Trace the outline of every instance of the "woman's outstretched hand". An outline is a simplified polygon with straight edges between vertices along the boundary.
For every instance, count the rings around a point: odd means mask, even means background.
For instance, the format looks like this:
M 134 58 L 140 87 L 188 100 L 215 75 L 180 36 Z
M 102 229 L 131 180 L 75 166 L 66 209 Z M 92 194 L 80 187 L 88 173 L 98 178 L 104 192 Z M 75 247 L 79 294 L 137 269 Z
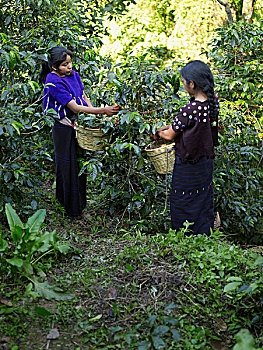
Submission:
M 158 141 L 160 138 L 159 134 L 157 133 L 159 132 L 154 133 L 156 134 L 150 133 L 150 138 L 155 141 Z
M 114 105 L 114 106 L 105 107 L 105 113 L 109 116 L 116 115 L 119 111 L 119 107 L 118 105 Z

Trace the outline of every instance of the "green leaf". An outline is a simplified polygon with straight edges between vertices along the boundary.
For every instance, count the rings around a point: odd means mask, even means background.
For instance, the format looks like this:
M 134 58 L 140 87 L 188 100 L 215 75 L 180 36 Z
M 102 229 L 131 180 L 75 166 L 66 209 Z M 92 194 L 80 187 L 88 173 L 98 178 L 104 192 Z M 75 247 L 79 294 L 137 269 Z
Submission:
M 28 220 L 26 224 L 26 227 L 30 229 L 29 230 L 30 234 L 35 234 L 39 233 L 40 228 L 42 224 L 44 221 L 46 214 L 46 210 L 44 209 L 39 209 L 38 211 L 31 216 Z
M 108 77 L 109 81 L 113 82 L 113 80 L 117 78 L 115 74 L 112 72 L 111 71 L 108 75 Z
M 6 26 L 9 25 L 12 19 L 12 17 L 11 16 L 7 16 L 5 19 L 5 21 L 4 21 Z
M 102 316 L 102 314 L 100 314 L 88 320 L 91 322 L 94 322 L 100 320 Z
M 137 270 L 129 264 L 127 263 L 125 266 L 125 268 L 129 271 L 130 271 Z
M 12 233 L 12 237 L 14 242 L 20 242 L 22 238 L 23 233 L 23 229 L 19 226 L 14 226 L 14 229 Z
M 259 256 L 254 263 L 254 265 L 258 266 L 256 265 L 262 265 L 263 263 L 263 257 L 261 256 Z
M 253 350 L 255 349 L 254 344 L 255 346 L 255 341 L 253 337 L 247 329 L 241 329 L 236 336 L 237 340 L 237 344 L 234 346 L 233 350 Z
M 134 150 L 137 155 L 140 155 L 140 148 L 138 146 L 133 144 L 132 146 Z
M 133 118 L 133 115 L 129 113 L 125 113 L 127 114 L 123 114 L 123 115 L 120 122 L 121 122 L 121 124 L 127 123 L 128 124 L 130 123 Z
M 231 276 L 227 278 L 227 282 L 236 281 L 242 282 L 243 281 L 242 278 L 234 276 Z
M 137 170 L 141 170 L 143 167 L 144 163 L 144 159 L 142 156 L 139 160 L 137 167 Z
M 97 168 L 95 164 L 92 164 L 92 167 L 91 178 L 94 182 L 96 178 L 98 173 L 97 170 Z
M 74 294 L 69 294 L 62 291 L 64 290 L 57 290 L 59 289 L 55 286 L 53 286 L 46 281 L 44 282 L 39 282 L 39 281 L 35 279 L 31 281 L 34 283 L 35 290 L 39 295 L 39 296 L 44 298 L 48 300 L 54 299 L 58 301 L 63 300 L 69 300 L 73 298 L 74 298 Z
M 55 245 L 55 247 L 59 252 L 63 254 L 67 254 L 71 249 L 72 248 L 68 245 L 64 244 L 58 244 L 60 245 Z
M 8 246 L 8 242 L 5 240 L 0 236 L 0 252 L 3 251 L 5 251 Z
M 20 219 L 16 212 L 12 207 L 10 203 L 6 203 L 5 208 L 5 210 L 8 222 L 12 234 L 12 236 L 14 231 L 15 233 L 16 227 L 20 227 L 23 231 L 24 227 L 24 225 Z M 16 242 L 18 241 L 16 240 L 15 240 Z M 14 237 L 13 238 L 14 240 Z
M 44 87 L 51 86 L 52 86 L 56 87 L 57 86 L 51 83 L 47 83 L 47 85 L 46 83 Z
M 153 335 L 163 336 L 164 334 L 168 332 L 170 328 L 168 326 L 160 325 L 161 326 L 157 326 L 154 330 L 152 334 Z
M 46 232 L 40 236 L 36 237 L 34 241 L 34 244 L 32 245 L 31 252 L 32 253 L 36 251 L 43 252 L 45 252 L 51 248 L 56 243 L 57 239 L 56 231 L 55 230 L 51 232 Z
M 179 333 L 176 329 L 171 329 L 171 330 L 173 337 L 174 340 L 178 341 L 182 338 L 181 337 Z
M 166 344 L 163 340 L 163 339 L 158 336 L 152 336 L 151 339 L 152 337 L 152 341 L 155 349 L 161 349 L 165 348 Z
M 19 268 L 23 266 L 24 262 L 25 261 L 19 258 L 12 258 L 10 259 L 6 259 L 6 260 L 10 265 L 15 266 Z
M 138 349 L 139 350 L 146 350 L 151 349 L 151 344 L 150 342 L 145 340 L 146 341 L 143 341 L 139 344 Z
M 46 317 L 47 316 L 51 316 L 52 314 L 51 312 L 44 308 L 43 307 L 35 306 L 35 309 L 34 310 L 37 315 Z
M 33 275 L 33 269 L 32 265 L 28 262 L 25 261 L 23 264 L 23 266 L 22 266 L 24 270 L 27 275 Z
M 242 282 L 232 282 L 228 284 L 224 287 L 224 292 L 228 292 L 234 289 L 239 286 Z
M 141 133 L 143 133 L 146 127 L 146 125 L 144 124 L 140 124 L 139 131 Z

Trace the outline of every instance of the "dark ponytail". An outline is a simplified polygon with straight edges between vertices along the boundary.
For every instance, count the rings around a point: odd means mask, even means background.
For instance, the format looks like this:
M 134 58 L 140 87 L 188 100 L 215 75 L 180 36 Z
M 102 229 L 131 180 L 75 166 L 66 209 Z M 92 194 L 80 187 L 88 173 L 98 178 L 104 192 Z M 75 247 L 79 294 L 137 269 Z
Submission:
M 53 70 L 53 66 L 56 70 L 59 67 L 62 62 L 66 60 L 68 54 L 72 59 L 72 52 L 66 48 L 61 46 L 57 46 L 52 48 L 48 51 L 47 58 L 47 60 L 43 61 L 42 62 L 42 70 L 40 76 L 40 81 L 41 83 L 45 83 L 46 78 L 47 74 L 51 72 Z
M 198 60 L 194 60 L 189 62 L 182 68 L 180 73 L 185 80 L 187 84 L 190 84 L 190 81 L 193 81 L 195 88 L 198 88 L 208 96 L 208 100 L 210 112 L 209 113 L 211 123 L 216 120 L 216 109 L 217 101 L 215 97 L 214 88 L 214 80 L 213 75 L 209 67 L 203 62 Z
M 40 82 L 44 84 L 46 80 L 47 74 L 51 72 L 49 68 L 48 62 L 46 61 L 42 61 L 42 69 L 40 75 Z

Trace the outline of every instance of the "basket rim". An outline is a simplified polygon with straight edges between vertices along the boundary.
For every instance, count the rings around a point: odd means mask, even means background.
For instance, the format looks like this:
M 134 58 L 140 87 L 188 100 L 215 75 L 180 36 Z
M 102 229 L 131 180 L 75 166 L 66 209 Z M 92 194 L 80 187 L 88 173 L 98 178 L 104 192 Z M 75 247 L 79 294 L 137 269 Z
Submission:
M 173 148 L 174 147 L 176 143 L 175 142 L 168 144 L 164 144 L 159 147 L 151 149 L 147 148 L 152 145 L 152 143 L 146 146 L 145 151 L 148 152 L 159 153 L 163 153 L 163 150 L 165 153 L 165 149 L 172 147 L 170 148 Z
M 74 124 L 75 128 L 80 128 L 85 130 L 96 131 L 103 131 L 102 128 L 97 128 L 85 127 L 76 123 Z

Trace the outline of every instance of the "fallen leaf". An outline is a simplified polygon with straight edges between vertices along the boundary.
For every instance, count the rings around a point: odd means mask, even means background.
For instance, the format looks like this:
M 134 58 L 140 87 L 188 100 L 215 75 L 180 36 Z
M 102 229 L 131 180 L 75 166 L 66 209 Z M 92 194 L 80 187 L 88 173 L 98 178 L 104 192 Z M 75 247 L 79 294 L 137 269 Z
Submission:
M 116 299 L 118 294 L 118 293 L 115 287 L 111 287 L 109 290 L 109 298 L 112 299 Z
M 94 322 L 99 320 L 102 316 L 102 314 L 100 314 L 88 320 L 91 322 Z
M 54 339 L 58 338 L 60 334 L 59 333 L 57 328 L 53 328 L 55 329 L 51 329 L 47 336 L 47 339 Z
M 11 337 L 7 336 L 4 335 L 1 339 L 1 343 L 9 343 L 11 339 Z
M 10 301 L 6 300 L 0 300 L 0 303 L 6 305 L 6 306 L 10 306 L 11 308 L 12 304 Z
M 225 331 L 227 330 L 227 326 L 225 322 L 223 320 L 219 319 L 215 319 L 215 324 L 216 322 L 217 328 L 221 331 Z

